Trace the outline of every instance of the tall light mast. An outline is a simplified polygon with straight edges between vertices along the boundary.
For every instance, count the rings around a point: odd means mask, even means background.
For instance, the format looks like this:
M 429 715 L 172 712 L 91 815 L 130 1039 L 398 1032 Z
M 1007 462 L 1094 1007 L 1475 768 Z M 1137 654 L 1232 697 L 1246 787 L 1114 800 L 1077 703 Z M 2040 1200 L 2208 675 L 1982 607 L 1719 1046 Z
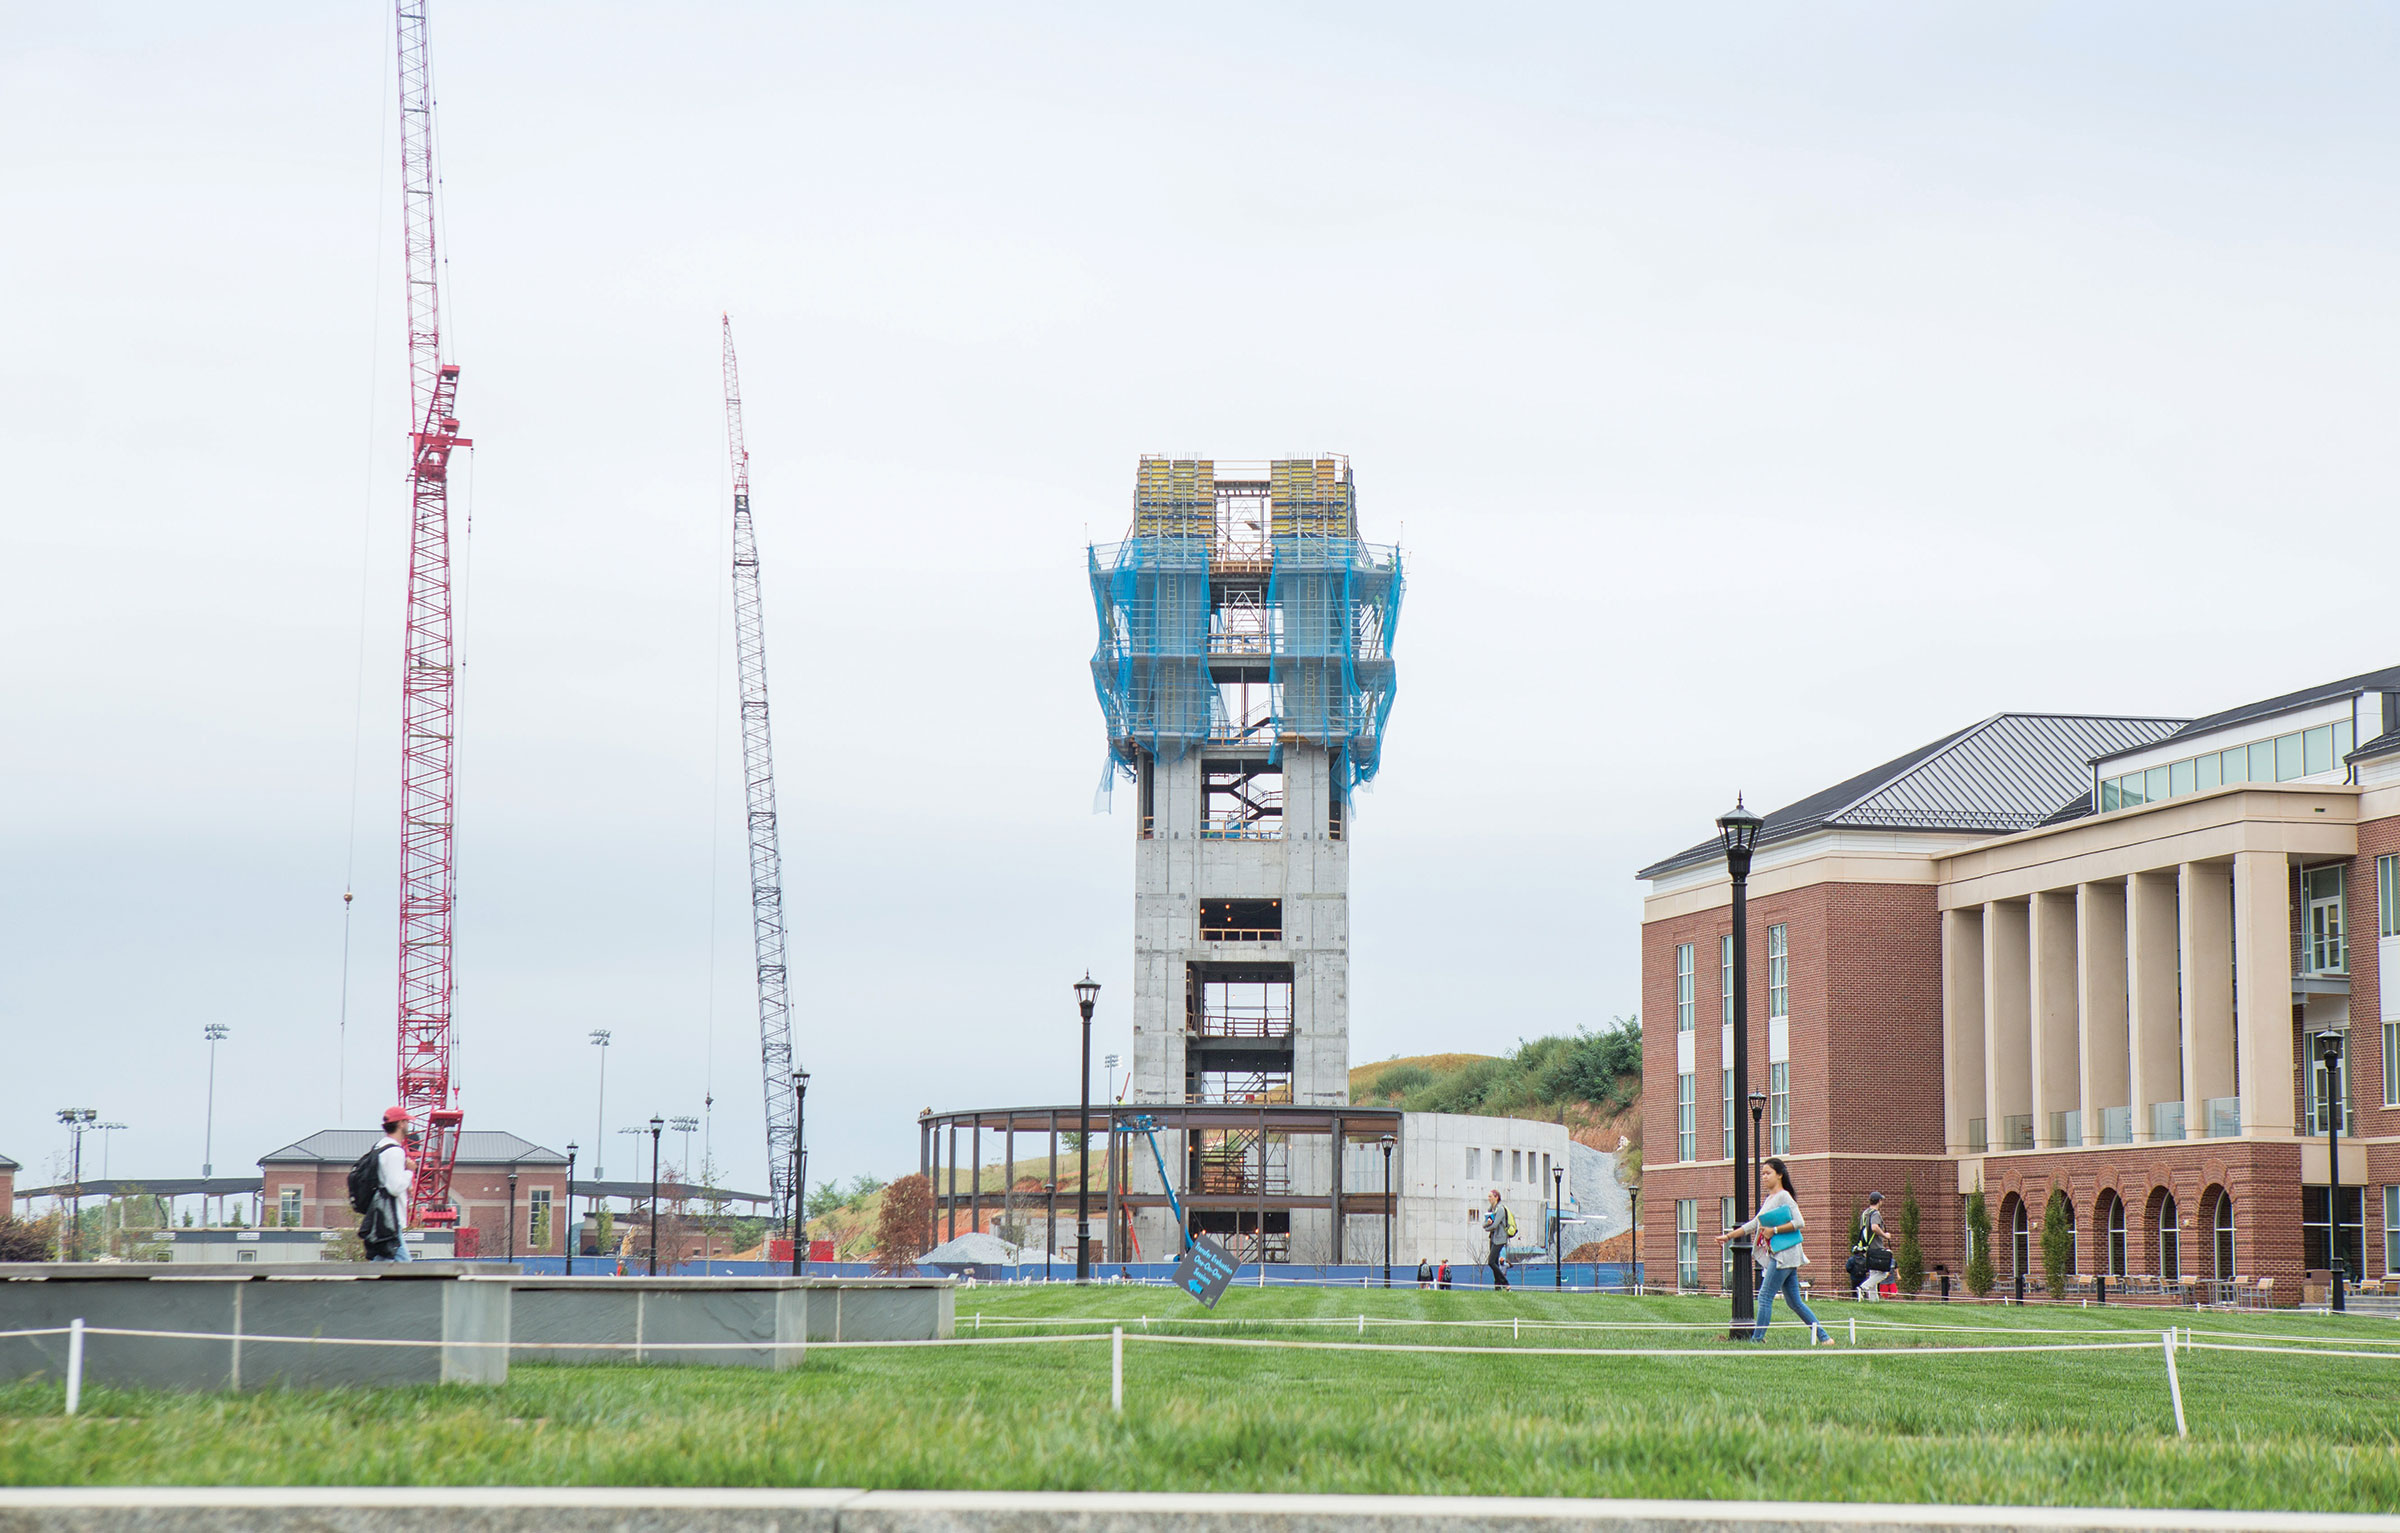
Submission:
M 454 785 L 456 660 L 453 636 L 447 474 L 453 449 L 473 444 L 460 434 L 454 405 L 459 369 L 441 355 L 432 91 L 427 46 L 426 0 L 397 0 L 398 76 L 401 128 L 404 261 L 412 415 L 411 448 L 412 515 L 402 686 L 402 834 L 399 915 L 398 1098 L 420 1130 L 407 1217 L 412 1225 L 455 1226 L 458 1217 L 448 1197 L 463 1114 L 452 1105 L 452 940 L 455 890 Z
M 733 484 L 733 578 L 757 982 L 770 1185 L 779 1217 L 802 1199 L 805 1190 L 795 1187 L 798 1121 L 787 988 L 781 866 L 774 782 L 759 563 L 752 517 L 737 363 L 729 316 L 723 318 L 723 383 Z

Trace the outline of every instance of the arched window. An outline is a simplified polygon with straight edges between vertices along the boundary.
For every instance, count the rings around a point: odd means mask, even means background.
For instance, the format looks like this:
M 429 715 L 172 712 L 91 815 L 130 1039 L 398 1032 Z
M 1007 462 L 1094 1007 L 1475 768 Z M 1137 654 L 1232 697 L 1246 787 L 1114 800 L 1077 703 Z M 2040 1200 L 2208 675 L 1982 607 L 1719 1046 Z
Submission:
M 2180 1263 L 2177 1203 L 2172 1193 L 2161 1193 L 2158 1220 L 2158 1270 L 2162 1281 L 2173 1282 L 2180 1280 Z
M 2106 1211 L 2104 1269 L 2109 1277 L 2121 1280 L 2127 1276 L 2126 1208 L 2122 1197 L 2111 1194 L 2108 1198 Z
M 2012 1275 L 2030 1273 L 2030 1248 L 2028 1218 L 2024 1200 L 2014 1200 L 2010 1231 Z
M 2236 1257 L 2233 1202 L 2229 1195 L 2220 1195 L 2215 1204 L 2214 1237 L 2215 1277 L 2221 1281 L 2231 1281 L 2236 1275 Z

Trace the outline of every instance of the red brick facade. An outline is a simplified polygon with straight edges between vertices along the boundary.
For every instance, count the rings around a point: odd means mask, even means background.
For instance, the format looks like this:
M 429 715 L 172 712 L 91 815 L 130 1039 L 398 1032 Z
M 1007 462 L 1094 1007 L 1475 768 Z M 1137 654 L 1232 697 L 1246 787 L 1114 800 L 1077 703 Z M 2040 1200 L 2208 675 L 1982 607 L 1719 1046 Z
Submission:
M 1955 1166 L 1943 1153 L 1939 913 L 1931 885 L 1819 883 L 1750 900 L 1748 985 L 1750 1088 L 1768 1090 L 1768 930 L 1785 925 L 1789 943 L 1790 1162 L 1808 1229 L 1813 1282 L 1838 1284 L 1852 1213 L 1870 1191 L 1882 1191 L 1895 1229 L 1904 1187 L 1917 1194 L 1928 1267 L 1961 1242 Z M 1645 1165 L 1642 1187 L 1642 1257 L 1652 1282 L 1672 1283 L 1676 1273 L 1676 1203 L 1699 1200 L 1700 1286 L 1714 1290 L 1720 1282 L 1720 1200 L 1733 1192 L 1731 1165 L 1723 1159 L 1720 940 L 1731 931 L 1730 908 L 1649 922 L 1643 933 L 1644 1103 Z M 1677 1162 L 1676 948 L 1686 942 L 1695 948 L 1694 1064 L 1698 1162 Z M 1736 1112 L 1747 1133 L 1747 1107 Z

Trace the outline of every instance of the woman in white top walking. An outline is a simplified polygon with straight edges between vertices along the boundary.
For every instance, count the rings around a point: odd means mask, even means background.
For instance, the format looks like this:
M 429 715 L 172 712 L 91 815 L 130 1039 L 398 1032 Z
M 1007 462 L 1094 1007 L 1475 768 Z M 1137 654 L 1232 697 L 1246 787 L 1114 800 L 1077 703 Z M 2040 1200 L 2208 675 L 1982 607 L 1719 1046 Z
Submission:
M 1764 1273 L 1751 1340 L 1762 1342 L 1772 1319 L 1775 1296 L 1782 1291 L 1793 1311 L 1809 1325 L 1815 1344 L 1832 1345 L 1835 1339 L 1823 1328 L 1800 1294 L 1799 1270 L 1809 1262 L 1800 1242 L 1805 1222 L 1794 1199 L 1789 1168 L 1781 1157 L 1768 1157 L 1761 1176 L 1766 1195 L 1756 1218 L 1717 1237 L 1720 1244 L 1736 1238 L 1753 1237 L 1753 1248 Z

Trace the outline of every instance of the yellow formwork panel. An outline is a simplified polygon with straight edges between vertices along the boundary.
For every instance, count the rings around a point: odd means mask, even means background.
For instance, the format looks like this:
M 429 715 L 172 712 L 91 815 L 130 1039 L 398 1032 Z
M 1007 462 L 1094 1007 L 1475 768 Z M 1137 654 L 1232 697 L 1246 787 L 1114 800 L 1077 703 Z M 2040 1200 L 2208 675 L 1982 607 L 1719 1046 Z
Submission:
M 1275 460 L 1270 467 L 1273 535 L 1280 536 L 1303 534 L 1355 537 L 1354 490 L 1347 463 L 1334 457 L 1309 460 Z
M 1134 535 L 1213 536 L 1215 524 L 1215 485 L 1213 460 L 1143 457 L 1137 468 Z

